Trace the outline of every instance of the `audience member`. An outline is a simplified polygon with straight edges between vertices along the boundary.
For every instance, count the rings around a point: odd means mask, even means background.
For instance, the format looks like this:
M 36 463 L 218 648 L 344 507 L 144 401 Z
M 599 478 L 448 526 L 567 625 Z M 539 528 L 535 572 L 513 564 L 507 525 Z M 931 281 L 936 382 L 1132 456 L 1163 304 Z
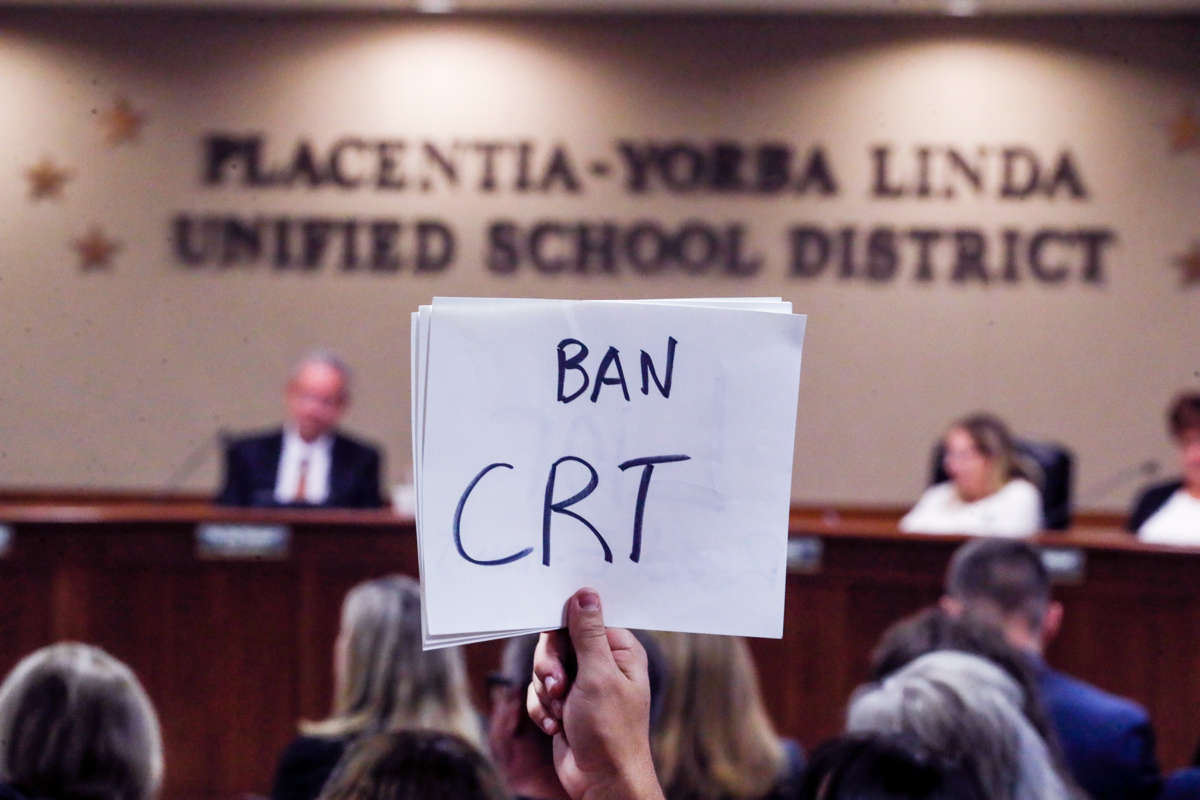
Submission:
M 349 749 L 320 795 L 321 800 L 509 800 L 495 767 L 476 748 L 458 736 L 432 730 L 407 730 L 372 735 L 358 741 Z
M 901 530 L 910 532 L 962 534 L 1018 537 L 1033 534 L 1043 527 L 1041 500 L 1038 488 L 1027 479 L 1015 453 L 1011 435 L 1002 421 L 990 414 L 976 414 L 954 422 L 944 437 L 944 466 L 951 480 L 929 487 L 899 524 Z
M 1020 687 L 995 665 L 979 657 L 960 652 L 938 651 L 920 657 L 879 683 L 860 688 L 851 701 L 847 716 L 847 733 L 876 733 L 912 737 L 923 747 L 972 773 L 990 800 L 1060 800 L 1074 796 L 1070 786 L 1062 781 L 1044 741 L 1022 713 L 1023 696 Z
M 1168 544 L 1200 544 L 1200 392 L 1179 394 L 1168 410 L 1168 430 L 1179 450 L 1182 472 L 1179 478 L 1150 487 L 1142 492 L 1135 503 L 1126 527 L 1146 542 Z
M 657 773 L 668 800 L 780 800 L 797 796 L 803 771 L 803 757 L 797 742 L 779 739 L 760 696 L 757 673 L 747 642 L 738 637 L 670 633 L 655 634 L 669 664 L 665 712 L 661 724 L 651 729 Z
M 75 643 L 60 643 L 40 649 L 19 662 L 0 686 L 0 778 L 3 782 L 2 797 L 35 800 L 146 800 L 155 797 L 162 779 L 163 765 L 161 736 L 155 712 L 139 681 L 127 666 L 97 647 Z
M 431 729 L 454 733 L 479 746 L 483 736 L 480 720 L 470 700 L 461 653 L 454 649 L 422 651 L 419 586 L 410 577 L 395 575 L 360 583 L 347 594 L 342 609 L 340 630 L 334 647 L 334 697 L 332 714 L 323 721 L 301 724 L 301 735 L 285 750 L 277 768 L 272 796 L 276 800 L 311 800 L 316 797 L 350 742 L 375 733 L 412 729 Z
M 999 540 L 975 540 L 959 548 L 949 565 L 943 606 L 948 612 L 998 629 L 1012 645 L 1026 654 L 1033 667 L 1043 702 L 1056 731 L 1067 764 L 1079 784 L 1096 800 L 1138 800 L 1157 796 L 1161 780 L 1154 750 L 1154 737 L 1147 714 L 1140 706 L 1051 669 L 1041 657 L 1045 646 L 1057 632 L 1063 616 L 1062 605 L 1052 601 L 1049 575 L 1037 552 L 1025 542 Z
M 942 650 L 965 652 L 982 657 L 999 667 L 1021 688 L 1024 699 L 1022 712 L 1046 742 L 1057 762 L 1064 763 L 1056 733 L 1045 712 L 1031 662 L 1025 654 L 1012 646 L 994 627 L 971 620 L 952 616 L 939 607 L 931 607 L 896 622 L 885 631 L 871 658 L 870 676 L 873 681 L 880 681 L 926 653 Z
M 877 734 L 856 734 L 834 738 L 817 747 L 808 768 L 800 795 L 803 800 L 992 800 L 982 789 L 973 773 L 963 765 L 954 763 L 928 750 L 909 737 Z
M 535 655 L 533 675 L 527 695 L 527 711 L 535 723 L 553 737 L 552 750 L 556 773 L 571 800 L 599 798 L 606 800 L 665 800 L 657 779 L 649 739 L 650 689 L 645 650 L 629 630 L 604 627 L 600 598 L 594 590 L 586 588 L 578 590 L 566 603 L 567 630 L 541 634 Z
M 375 508 L 385 505 L 380 491 L 381 459 L 378 449 L 338 431 L 337 426 L 350 403 L 350 371 L 338 357 L 326 352 L 314 352 L 298 363 L 291 373 L 285 392 L 287 421 L 282 428 L 234 440 L 226 447 L 224 484 L 215 501 L 228 506 L 309 506 Z

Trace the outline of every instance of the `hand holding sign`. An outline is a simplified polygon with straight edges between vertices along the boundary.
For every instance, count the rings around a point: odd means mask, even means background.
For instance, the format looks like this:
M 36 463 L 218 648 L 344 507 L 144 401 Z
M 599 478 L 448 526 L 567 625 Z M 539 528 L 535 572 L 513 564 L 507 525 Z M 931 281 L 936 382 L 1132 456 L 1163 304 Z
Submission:
M 780 301 L 666 301 L 658 302 L 437 300 L 413 316 L 413 418 L 418 528 L 427 646 L 461 643 L 560 626 L 562 604 L 579 585 L 594 585 L 605 597 L 610 624 L 629 627 L 765 636 L 780 636 L 796 401 L 805 320 Z

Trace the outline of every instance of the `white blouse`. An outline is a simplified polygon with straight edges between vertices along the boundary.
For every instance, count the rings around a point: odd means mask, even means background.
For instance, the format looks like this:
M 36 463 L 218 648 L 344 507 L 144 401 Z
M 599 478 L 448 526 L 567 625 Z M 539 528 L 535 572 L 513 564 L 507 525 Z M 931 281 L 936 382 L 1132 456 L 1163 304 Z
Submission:
M 977 501 L 967 502 L 960 498 L 952 482 L 939 483 L 927 489 L 912 509 L 901 519 L 899 526 L 902 531 L 926 533 L 1013 537 L 1032 535 L 1042 529 L 1042 503 L 1039 491 L 1031 482 L 1018 477 L 1009 481 L 998 491 Z
M 1200 545 L 1200 498 L 1194 497 L 1181 487 L 1173 493 L 1167 501 L 1139 527 L 1138 534 L 1140 540 L 1148 543 L 1186 545 Z

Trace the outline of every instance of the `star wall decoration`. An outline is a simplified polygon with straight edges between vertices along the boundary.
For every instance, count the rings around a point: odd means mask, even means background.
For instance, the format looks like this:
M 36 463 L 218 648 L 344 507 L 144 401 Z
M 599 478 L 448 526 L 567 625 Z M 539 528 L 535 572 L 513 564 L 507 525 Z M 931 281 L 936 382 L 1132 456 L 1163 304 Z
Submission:
M 1175 264 L 1181 271 L 1181 285 L 1187 287 L 1200 285 L 1200 241 L 1192 244 L 1191 250 L 1175 259 Z
M 1168 135 L 1171 152 L 1178 153 L 1190 150 L 1200 151 L 1200 119 L 1193 108 L 1184 108 L 1168 124 Z
M 141 128 L 145 121 L 145 116 L 142 112 L 135 110 L 127 98 L 119 97 L 115 101 L 112 107 L 100 115 L 99 123 L 108 144 L 114 146 L 124 143 L 136 141 L 139 137 Z
M 84 271 L 106 270 L 112 266 L 111 260 L 113 255 L 122 248 L 120 243 L 105 236 L 102 230 L 97 226 L 93 226 L 84 237 L 74 240 L 73 245 L 80 258 L 80 269 Z
M 71 171 L 55 165 L 51 159 L 44 157 L 38 163 L 26 170 L 25 175 L 29 182 L 29 198 L 34 201 L 45 199 L 61 197 L 64 185 L 71 177 Z

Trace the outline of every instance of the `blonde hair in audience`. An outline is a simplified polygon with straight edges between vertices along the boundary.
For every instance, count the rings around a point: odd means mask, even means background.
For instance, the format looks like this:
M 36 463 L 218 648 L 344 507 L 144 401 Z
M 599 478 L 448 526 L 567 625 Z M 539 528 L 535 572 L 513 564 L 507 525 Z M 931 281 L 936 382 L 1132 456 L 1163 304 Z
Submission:
M 858 689 L 848 709 L 847 732 L 871 732 L 911 736 L 930 750 L 973 770 L 989 798 L 996 800 L 1059 800 L 1083 796 L 1068 778 L 1057 770 L 1047 745 L 1021 711 L 1024 698 L 1022 688 L 997 666 L 975 655 L 946 650 L 923 655 L 879 683 Z
M 0 779 L 33 797 L 101 797 L 113 800 L 148 800 L 156 795 L 164 773 L 160 728 L 151 702 L 131 669 L 98 647 L 66 641 L 45 647 L 23 658 L 0 685 Z
M 671 633 L 654 633 L 662 647 L 669 671 L 662 721 L 651 735 L 657 771 L 668 798 L 690 798 L 694 800 L 759 798 L 768 793 L 785 772 L 788 758 L 766 711 L 759 690 L 757 673 L 746 640 L 736 637 Z
M 482 740 L 481 721 L 471 702 L 461 652 L 453 648 L 422 651 L 420 596 L 418 584 L 407 576 L 393 575 L 360 583 L 349 591 L 343 603 L 338 641 L 335 650 L 335 679 L 333 713 L 323 721 L 302 723 L 301 732 L 312 736 L 341 737 L 408 729 L 431 729 L 455 733 L 478 747 Z

